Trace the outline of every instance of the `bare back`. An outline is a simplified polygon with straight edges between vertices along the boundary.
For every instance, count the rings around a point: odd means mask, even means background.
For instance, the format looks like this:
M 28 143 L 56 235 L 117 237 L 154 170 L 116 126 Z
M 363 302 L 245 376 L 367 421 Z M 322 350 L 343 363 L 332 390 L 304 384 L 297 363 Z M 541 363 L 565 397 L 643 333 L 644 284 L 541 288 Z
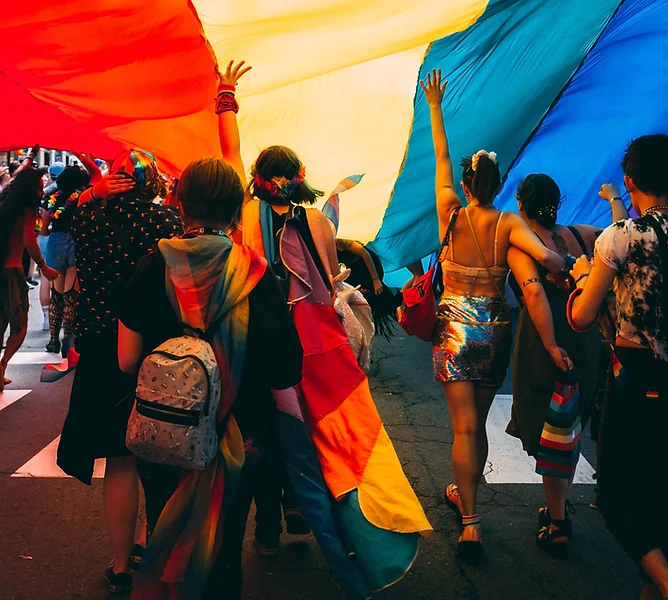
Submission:
M 445 293 L 473 296 L 487 296 L 498 295 L 497 287 L 503 291 L 505 276 L 508 270 L 506 257 L 510 244 L 510 227 L 504 223 L 504 214 L 492 207 L 469 206 L 461 210 L 451 236 L 450 242 L 445 254 L 443 265 Z M 475 232 L 487 265 L 490 269 L 494 281 L 490 280 L 489 275 L 481 258 L 472 233 L 471 226 Z

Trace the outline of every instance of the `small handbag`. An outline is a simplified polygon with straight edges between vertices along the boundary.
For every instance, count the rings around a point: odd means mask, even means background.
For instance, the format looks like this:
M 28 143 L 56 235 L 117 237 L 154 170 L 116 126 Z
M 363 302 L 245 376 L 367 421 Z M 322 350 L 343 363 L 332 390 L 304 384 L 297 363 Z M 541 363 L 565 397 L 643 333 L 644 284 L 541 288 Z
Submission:
M 419 278 L 417 282 L 407 290 L 403 292 L 403 299 L 402 304 L 397 311 L 397 318 L 399 324 L 407 334 L 414 336 L 423 341 L 431 342 L 433 338 L 433 333 L 436 322 L 436 301 L 434 289 L 434 283 L 441 271 L 440 265 L 442 261 L 443 251 L 448 244 L 461 207 L 452 212 L 449 225 L 437 255 L 437 259 L 423 276 Z

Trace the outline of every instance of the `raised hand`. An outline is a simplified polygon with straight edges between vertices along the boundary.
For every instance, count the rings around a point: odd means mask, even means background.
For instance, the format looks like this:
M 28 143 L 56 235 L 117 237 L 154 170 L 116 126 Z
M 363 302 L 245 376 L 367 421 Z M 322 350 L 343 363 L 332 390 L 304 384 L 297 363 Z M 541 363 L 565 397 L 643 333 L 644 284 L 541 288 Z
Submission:
M 246 61 L 242 61 L 235 65 L 235 61 L 230 61 L 225 72 L 225 73 L 218 72 L 219 80 L 219 89 L 222 87 L 235 87 L 242 76 L 252 69 L 252 66 L 248 66 L 244 67 Z
M 602 198 L 610 202 L 615 198 L 620 198 L 621 194 L 619 189 L 616 185 L 612 184 L 603 184 L 599 190 L 598 195 Z
M 448 81 L 442 81 L 442 74 L 441 69 L 434 69 L 427 76 L 426 81 L 420 81 L 420 84 L 425 94 L 426 99 L 430 107 L 440 107 L 444 96 Z
M 125 174 L 118 173 L 114 174 L 108 175 L 99 180 L 92 188 L 92 194 L 96 200 L 105 200 L 113 196 L 122 194 L 131 191 L 135 186 L 135 182 Z
M 40 149 L 40 145 L 41 144 L 38 143 L 34 144 L 30 151 L 29 156 L 31 158 L 33 158 L 39 153 Z

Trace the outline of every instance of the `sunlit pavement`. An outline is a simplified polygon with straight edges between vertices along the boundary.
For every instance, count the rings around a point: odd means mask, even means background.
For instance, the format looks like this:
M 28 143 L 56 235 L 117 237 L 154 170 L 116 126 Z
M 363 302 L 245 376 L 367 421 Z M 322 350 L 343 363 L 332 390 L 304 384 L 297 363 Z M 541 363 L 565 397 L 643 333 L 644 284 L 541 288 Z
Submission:
M 481 565 L 469 566 L 458 560 L 454 550 L 459 526 L 442 501 L 443 488 L 453 479 L 449 455 L 453 435 L 442 393 L 432 379 L 429 346 L 399 333 L 391 343 L 377 340 L 371 379 L 374 397 L 405 469 L 436 531 L 432 537 L 424 540 L 414 567 L 402 582 L 377 596 L 386 599 L 490 599 L 547 600 L 598 599 L 627 600 L 639 597 L 640 584 L 634 567 L 617 547 L 598 513 L 587 508 L 595 493 L 592 483 L 576 484 L 572 498 L 577 508 L 571 557 L 559 562 L 535 549 L 536 511 L 543 501 L 531 461 L 523 455 L 518 442 L 503 433 L 511 392 L 508 381 L 500 392 L 488 428 L 493 447 L 480 497 L 486 555 Z M 54 465 L 55 448 L 66 412 L 72 375 L 52 384 L 39 383 L 48 334 L 41 332 L 41 314 L 38 308 L 31 315 L 31 330 L 22 354 L 7 372 L 14 381 L 0 403 L 0 600 L 98 600 L 108 596 L 101 576 L 111 557 L 101 507 L 101 479 L 96 479 L 90 488 L 61 474 Z M 283 536 L 280 556 L 274 559 L 258 557 L 250 544 L 253 532 L 251 515 L 244 554 L 245 599 L 268 600 L 290 598 L 337 600 L 342 597 L 313 539 Z M 591 444 L 585 442 L 578 480 L 589 481 L 595 464 Z

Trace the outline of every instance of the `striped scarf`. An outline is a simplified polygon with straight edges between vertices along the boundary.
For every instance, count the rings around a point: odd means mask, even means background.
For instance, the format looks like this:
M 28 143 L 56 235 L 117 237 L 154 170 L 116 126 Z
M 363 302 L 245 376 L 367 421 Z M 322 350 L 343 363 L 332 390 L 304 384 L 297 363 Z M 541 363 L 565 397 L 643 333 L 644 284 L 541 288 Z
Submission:
M 181 321 L 194 329 L 206 330 L 215 321 L 218 325 L 211 341 L 220 371 L 222 388 L 218 419 L 219 424 L 226 423 L 219 445 L 219 454 L 205 471 L 184 471 L 178 488 L 165 507 L 147 547 L 132 595 L 133 600 L 193 600 L 202 596 L 212 564 L 221 546 L 225 513 L 232 504 L 244 461 L 244 443 L 236 420 L 230 413 L 236 397 L 244 366 L 249 318 L 249 295 L 266 272 L 266 262 L 249 248 L 235 244 L 226 236 L 202 236 L 198 238 L 161 240 L 158 247 L 166 263 L 166 289 L 170 301 Z

